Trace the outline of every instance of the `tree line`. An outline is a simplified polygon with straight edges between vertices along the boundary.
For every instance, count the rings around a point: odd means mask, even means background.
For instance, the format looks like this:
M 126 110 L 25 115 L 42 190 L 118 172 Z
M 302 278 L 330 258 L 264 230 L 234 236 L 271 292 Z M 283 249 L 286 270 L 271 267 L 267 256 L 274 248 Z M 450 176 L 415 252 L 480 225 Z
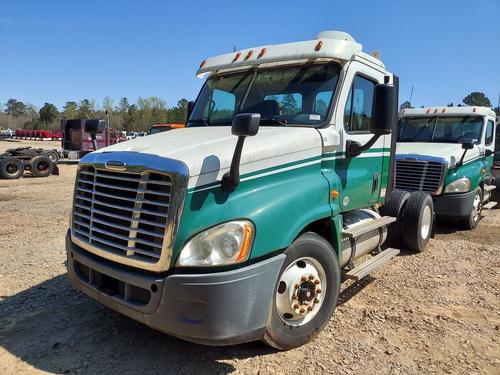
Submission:
M 187 99 L 180 99 L 175 106 L 169 108 L 162 98 L 153 96 L 144 98 L 139 97 L 136 102 L 131 104 L 127 98 L 123 96 L 117 103 L 107 95 L 99 107 L 93 99 L 84 99 L 78 102 L 74 101 L 67 101 L 61 109 L 51 103 L 45 103 L 39 110 L 36 106 L 11 98 L 3 105 L 4 111 L 0 113 L 0 127 L 14 129 L 59 129 L 61 119 L 83 119 L 98 118 L 108 120 L 111 127 L 119 130 L 134 131 L 147 131 L 152 125 L 160 123 L 184 123 L 187 109 Z
M 470 94 L 463 98 L 462 103 L 457 105 L 459 107 L 464 105 L 467 106 L 480 106 L 493 108 L 496 113 L 497 116 L 500 116 L 500 107 L 498 106 L 494 108 L 493 107 L 491 102 L 489 98 L 485 94 L 481 92 L 471 92 Z M 400 106 L 400 110 L 408 108 L 414 108 L 410 101 L 404 101 Z M 455 105 L 451 102 L 447 104 L 448 107 L 452 107 Z

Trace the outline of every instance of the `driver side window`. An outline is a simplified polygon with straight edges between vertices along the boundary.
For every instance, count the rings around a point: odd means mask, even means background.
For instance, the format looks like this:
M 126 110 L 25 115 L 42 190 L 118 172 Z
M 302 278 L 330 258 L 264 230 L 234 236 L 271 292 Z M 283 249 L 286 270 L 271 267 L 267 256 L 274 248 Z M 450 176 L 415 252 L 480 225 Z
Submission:
M 356 75 L 353 80 L 348 97 L 344 113 L 344 127 L 347 132 L 364 133 L 369 133 L 371 124 L 372 110 L 373 96 L 374 88 L 376 83 L 361 76 Z

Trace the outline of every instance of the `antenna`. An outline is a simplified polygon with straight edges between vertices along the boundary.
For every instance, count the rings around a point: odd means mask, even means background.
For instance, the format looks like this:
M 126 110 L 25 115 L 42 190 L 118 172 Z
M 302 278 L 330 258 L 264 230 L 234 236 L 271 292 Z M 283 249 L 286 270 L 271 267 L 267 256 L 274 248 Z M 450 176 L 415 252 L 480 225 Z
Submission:
M 411 90 L 409 101 L 409 102 L 411 106 L 412 97 L 414 89 L 414 85 L 412 85 Z

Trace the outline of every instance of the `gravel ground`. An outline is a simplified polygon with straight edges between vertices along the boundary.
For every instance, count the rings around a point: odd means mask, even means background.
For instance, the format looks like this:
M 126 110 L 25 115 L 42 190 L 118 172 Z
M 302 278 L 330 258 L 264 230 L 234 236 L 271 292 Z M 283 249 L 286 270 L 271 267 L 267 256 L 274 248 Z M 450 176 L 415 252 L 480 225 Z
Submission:
M 60 176 L 37 179 L 28 177 L 12 181 L 0 180 L 0 373 L 77 373 L 226 374 L 302 374 L 306 373 L 365 374 L 500 374 L 500 311 L 499 306 L 500 276 L 500 210 L 487 212 L 478 229 L 469 232 L 456 230 L 452 224 L 440 223 L 437 234 L 424 253 L 399 256 L 364 282 L 345 288 L 338 307 L 326 329 L 312 343 L 288 352 L 277 352 L 259 343 L 217 348 L 205 347 L 181 341 L 150 329 L 104 307 L 72 289 L 65 275 L 64 238 L 68 223 L 76 166 L 60 165 Z M 0 150 L 20 145 L 0 141 Z M 58 147 L 58 143 L 43 142 L 45 148 Z

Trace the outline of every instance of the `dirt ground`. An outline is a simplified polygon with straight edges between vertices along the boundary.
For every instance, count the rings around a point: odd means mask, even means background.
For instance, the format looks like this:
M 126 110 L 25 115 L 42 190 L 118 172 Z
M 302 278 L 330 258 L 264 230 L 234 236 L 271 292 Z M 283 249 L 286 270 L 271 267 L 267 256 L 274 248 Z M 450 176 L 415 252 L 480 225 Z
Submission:
M 328 326 L 312 343 L 288 352 L 277 352 L 260 343 L 214 348 L 187 343 L 155 331 L 108 309 L 72 289 L 66 277 L 64 239 L 68 224 L 76 165 L 60 165 L 60 175 L 40 179 L 26 177 L 15 181 L 0 180 L 0 373 L 132 374 L 136 373 L 155 374 L 308 374 L 312 373 L 355 374 L 500 374 L 500 210 L 486 212 L 478 229 L 470 232 L 457 230 L 452 224 L 440 223 L 437 234 L 424 253 L 400 255 L 361 284 L 355 284 L 342 292 L 340 303 Z M 20 145 L 0 141 L 0 150 Z M 45 148 L 58 147 L 58 143 L 43 142 Z M 41 142 L 31 142 L 38 147 Z

